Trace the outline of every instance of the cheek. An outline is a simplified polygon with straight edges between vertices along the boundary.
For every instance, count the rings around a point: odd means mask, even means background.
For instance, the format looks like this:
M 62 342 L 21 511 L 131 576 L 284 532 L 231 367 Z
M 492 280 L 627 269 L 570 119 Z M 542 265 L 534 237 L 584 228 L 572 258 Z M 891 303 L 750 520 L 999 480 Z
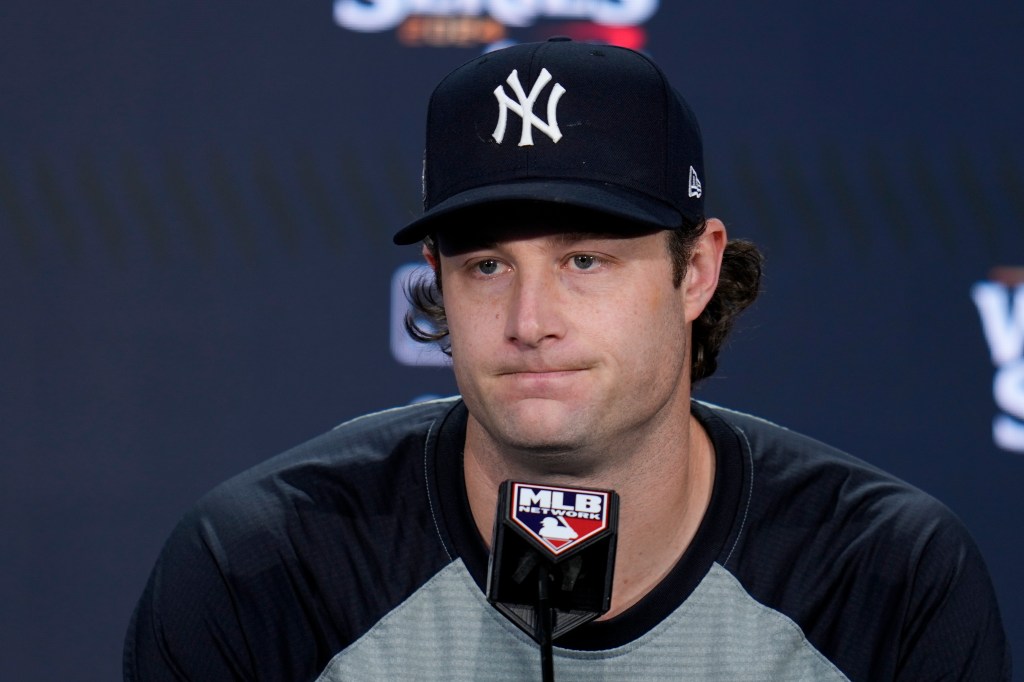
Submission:
M 454 359 L 467 356 L 472 350 L 471 342 L 473 337 L 471 330 L 474 325 L 457 307 L 447 306 L 446 312 L 449 335 L 449 341 Z
M 489 355 L 488 348 L 492 349 L 501 328 L 500 319 L 502 314 L 493 307 L 463 304 L 447 306 L 446 311 L 453 366 L 457 379 L 461 380 L 470 378 L 471 372 L 487 361 Z
M 619 329 L 622 335 L 618 344 L 626 348 L 630 362 L 639 373 L 649 377 L 654 373 L 672 373 L 685 349 L 685 315 L 683 303 L 677 289 L 645 291 L 630 302 L 621 303 L 622 314 L 616 322 L 608 325 L 609 329 Z
M 663 282 L 644 282 L 645 286 L 638 286 L 628 293 L 623 289 L 623 300 L 616 301 L 615 306 L 624 318 L 624 323 L 638 325 L 648 329 L 673 328 L 679 321 L 684 319 L 684 300 L 681 290 L 671 286 L 670 279 Z

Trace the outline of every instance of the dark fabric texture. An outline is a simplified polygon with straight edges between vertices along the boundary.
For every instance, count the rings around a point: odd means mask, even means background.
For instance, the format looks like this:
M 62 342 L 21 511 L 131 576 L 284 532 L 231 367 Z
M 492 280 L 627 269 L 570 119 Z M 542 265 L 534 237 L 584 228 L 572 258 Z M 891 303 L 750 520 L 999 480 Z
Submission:
M 124 651 L 124 680 L 314 680 L 332 660 L 458 557 L 481 589 L 486 579 L 487 550 L 470 517 L 462 475 L 461 457 L 467 414 L 460 400 L 448 400 L 407 407 L 357 419 L 220 485 L 183 518 L 161 553 L 131 622 Z M 717 457 L 716 481 L 710 505 L 694 542 L 668 577 L 634 607 L 614 619 L 586 624 L 555 642 L 564 649 L 599 651 L 625 645 L 648 632 L 679 608 L 714 564 L 725 567 L 757 602 L 792 619 L 812 646 L 852 680 L 1010 680 L 1010 656 L 990 581 L 982 559 L 963 526 L 948 509 L 927 495 L 861 461 L 818 442 L 749 416 L 694 402 L 693 411 L 711 437 Z

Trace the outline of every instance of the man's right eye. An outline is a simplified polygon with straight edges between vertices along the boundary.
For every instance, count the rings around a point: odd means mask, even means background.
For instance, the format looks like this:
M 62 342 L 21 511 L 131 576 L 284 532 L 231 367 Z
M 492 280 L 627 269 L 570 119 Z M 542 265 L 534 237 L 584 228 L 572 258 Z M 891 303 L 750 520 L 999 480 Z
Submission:
M 499 268 L 499 264 L 497 260 L 491 259 L 487 259 L 479 262 L 476 266 L 479 272 L 484 275 L 491 275 L 496 274 Z

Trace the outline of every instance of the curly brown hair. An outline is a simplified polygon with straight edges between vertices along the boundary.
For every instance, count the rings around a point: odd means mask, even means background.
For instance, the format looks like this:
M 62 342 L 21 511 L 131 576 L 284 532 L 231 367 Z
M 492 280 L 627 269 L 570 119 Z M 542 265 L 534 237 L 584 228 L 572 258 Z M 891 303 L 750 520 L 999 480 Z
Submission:
M 725 247 L 719 280 L 715 293 L 700 315 L 692 325 L 691 382 L 697 382 L 712 375 L 717 368 L 719 352 L 738 315 L 755 301 L 760 291 L 763 263 L 763 257 L 756 245 L 746 240 L 730 240 Z M 438 264 L 433 277 L 415 278 L 409 281 L 406 293 L 412 307 L 405 317 L 405 328 L 413 339 L 420 342 L 437 342 L 444 352 L 450 354 L 449 334 L 443 299 L 440 267 L 439 248 L 436 238 L 429 236 L 423 241 Z M 706 220 L 668 232 L 667 244 L 673 265 L 673 285 L 677 288 L 681 286 L 694 245 L 706 228 Z

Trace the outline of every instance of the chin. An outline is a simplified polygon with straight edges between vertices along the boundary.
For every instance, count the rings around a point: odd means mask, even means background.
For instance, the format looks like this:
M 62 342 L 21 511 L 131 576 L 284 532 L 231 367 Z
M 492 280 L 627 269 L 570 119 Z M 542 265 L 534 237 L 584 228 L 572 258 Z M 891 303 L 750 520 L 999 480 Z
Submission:
M 579 442 L 585 434 L 581 432 L 582 420 L 579 415 L 549 403 L 508 409 L 498 426 L 508 437 L 509 443 L 515 442 L 525 449 L 532 447 L 540 449 L 572 449 L 579 446 Z
M 600 469 L 603 458 L 596 456 L 591 450 L 583 448 L 580 443 L 569 442 L 564 440 L 556 441 L 541 441 L 536 440 L 511 443 L 519 454 L 521 470 L 538 479 L 533 482 L 548 483 L 584 478 L 592 475 Z
M 497 441 L 515 450 L 536 453 L 563 453 L 568 451 L 577 450 L 581 443 L 561 425 L 529 423 L 525 423 L 514 420 L 504 420 L 495 424 L 491 434 Z
M 529 438 L 517 438 L 513 437 L 506 440 L 506 444 L 515 449 L 521 451 L 536 455 L 560 455 L 569 453 L 579 449 L 579 444 L 564 440 Z
M 557 423 L 559 424 L 546 423 L 542 425 L 535 424 L 523 425 L 505 424 L 499 435 L 501 440 L 507 445 L 518 450 L 535 454 L 553 455 L 564 454 L 578 451 L 586 447 L 588 440 L 585 434 L 579 432 L 578 424 Z

